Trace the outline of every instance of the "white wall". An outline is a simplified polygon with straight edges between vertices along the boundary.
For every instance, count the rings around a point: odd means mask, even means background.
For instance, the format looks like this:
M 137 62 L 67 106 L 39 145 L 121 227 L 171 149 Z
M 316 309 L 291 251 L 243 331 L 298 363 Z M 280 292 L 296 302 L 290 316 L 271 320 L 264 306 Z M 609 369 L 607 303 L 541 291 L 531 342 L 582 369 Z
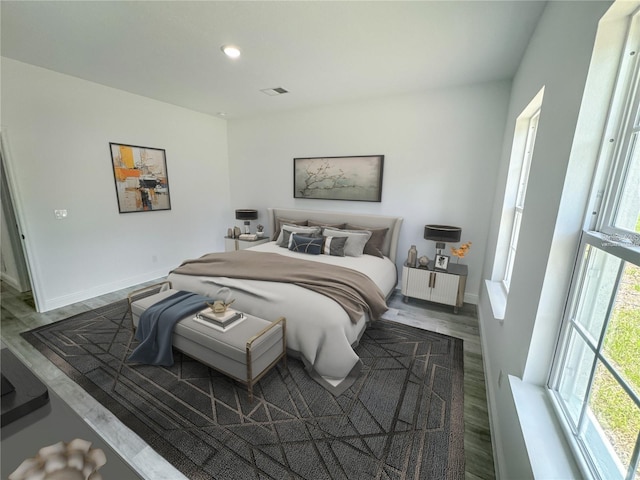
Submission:
M 227 152 L 226 122 L 220 119 L 8 59 L 2 57 L 2 130 L 5 135 L 8 171 L 27 244 L 30 265 L 40 310 L 47 310 L 162 276 L 187 258 L 222 249 L 229 213 L 229 178 Z M 109 148 L 109 141 L 166 149 L 172 210 L 164 211 L 119 214 Z M 59 221 L 54 218 L 53 209 L 68 209 L 68 219 Z
M 516 118 L 544 85 L 545 91 L 528 186 L 517 255 L 503 324 L 494 319 L 486 290 L 481 290 L 479 312 L 488 393 L 490 402 L 493 440 L 501 478 L 529 478 L 533 476 L 507 380 L 509 374 L 522 378 L 528 361 L 548 363 L 549 358 L 530 358 L 528 354 L 539 315 L 541 293 L 545 284 L 557 280 L 552 276 L 544 278 L 550 272 L 548 263 L 563 191 L 572 182 L 566 175 L 598 22 L 611 2 L 549 2 L 534 33 L 513 84 L 499 173 L 499 180 L 494 205 L 483 277 L 491 279 L 514 126 Z M 547 335 L 545 354 L 550 358 L 562 315 L 561 304 L 551 317 L 546 310 L 544 321 L 553 323 L 545 326 Z M 584 203 L 568 203 L 561 215 L 572 215 L 579 220 L 573 226 L 579 230 L 584 211 Z M 555 290 L 562 296 L 568 287 L 565 280 L 562 285 L 554 284 Z M 544 383 L 546 377 L 538 374 L 538 380 Z M 498 385 L 501 371 L 505 381 Z
M 424 224 L 445 223 L 462 227 L 462 241 L 472 240 L 473 246 L 464 262 L 470 266 L 465 301 L 476 303 L 481 277 L 482 255 L 485 250 L 489 219 L 494 193 L 510 87 L 510 82 L 491 83 L 326 107 L 249 119 L 230 120 L 228 130 L 231 183 L 231 203 L 234 208 L 256 208 L 260 210 L 259 222 L 266 222 L 266 208 L 270 206 L 396 215 L 404 216 L 397 262 L 399 268 L 405 260 L 410 245 L 416 244 L 420 255 L 434 256 L 436 244 L 423 239 Z M 366 155 L 385 154 L 382 203 L 293 199 L 293 157 Z

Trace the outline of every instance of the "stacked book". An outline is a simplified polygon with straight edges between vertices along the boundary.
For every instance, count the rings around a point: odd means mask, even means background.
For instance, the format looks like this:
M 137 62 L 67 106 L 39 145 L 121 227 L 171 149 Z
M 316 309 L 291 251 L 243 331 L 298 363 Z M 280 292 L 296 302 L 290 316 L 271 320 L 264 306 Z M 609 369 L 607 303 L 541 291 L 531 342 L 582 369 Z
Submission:
M 240 236 L 239 234 L 239 239 L 242 240 L 254 241 L 258 239 L 258 238 L 257 234 L 241 234 Z
M 242 313 L 232 309 L 228 309 L 223 313 L 218 314 L 213 312 L 209 307 L 195 314 L 195 320 L 205 325 L 224 331 L 230 328 L 241 321 L 245 317 Z

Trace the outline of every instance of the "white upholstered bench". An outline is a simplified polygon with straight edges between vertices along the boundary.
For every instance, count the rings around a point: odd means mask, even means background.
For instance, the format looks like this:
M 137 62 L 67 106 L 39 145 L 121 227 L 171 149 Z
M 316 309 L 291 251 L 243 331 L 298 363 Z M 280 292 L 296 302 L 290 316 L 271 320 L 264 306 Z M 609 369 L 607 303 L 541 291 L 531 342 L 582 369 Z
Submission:
M 174 348 L 212 368 L 225 374 L 246 385 L 248 390 L 249 401 L 253 401 L 253 385 L 283 358 L 286 369 L 286 319 L 282 317 L 273 322 L 246 314 L 243 320 L 226 331 L 222 331 L 199 322 L 191 315 L 179 321 L 175 327 L 173 337 Z M 129 301 L 133 330 L 137 327 L 141 315 L 148 307 L 178 291 L 171 289 L 171 282 L 163 282 L 129 293 Z M 160 292 L 137 299 L 140 295 L 161 287 Z

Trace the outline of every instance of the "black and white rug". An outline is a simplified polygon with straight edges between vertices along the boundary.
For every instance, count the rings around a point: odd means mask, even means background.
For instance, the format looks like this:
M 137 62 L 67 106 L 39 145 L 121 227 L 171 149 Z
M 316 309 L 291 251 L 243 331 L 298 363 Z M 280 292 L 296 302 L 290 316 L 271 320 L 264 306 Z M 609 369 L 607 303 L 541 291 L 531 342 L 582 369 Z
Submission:
M 113 390 L 115 373 L 130 337 L 127 301 L 123 300 L 22 334 L 26 339 L 190 479 L 430 479 L 464 479 L 463 368 L 462 340 L 383 320 L 374 323 L 368 328 L 356 350 L 364 365 L 357 381 L 340 396 L 335 397 L 309 377 L 301 361 L 289 358 L 287 370 L 279 364 L 257 384 L 253 404 L 248 401 L 245 387 L 187 357 L 176 352 L 174 367 L 160 367 L 125 364 Z

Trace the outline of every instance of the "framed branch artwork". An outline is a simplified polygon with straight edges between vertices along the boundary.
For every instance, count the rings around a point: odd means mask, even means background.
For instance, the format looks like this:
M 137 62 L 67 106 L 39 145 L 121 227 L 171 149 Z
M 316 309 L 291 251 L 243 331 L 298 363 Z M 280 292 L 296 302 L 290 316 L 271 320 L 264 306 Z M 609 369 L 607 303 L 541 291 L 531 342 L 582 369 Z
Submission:
M 110 148 L 119 212 L 123 213 L 166 210 L 170 210 L 171 208 L 165 150 L 156 148 L 145 147 L 114 143 L 110 143 Z
M 328 157 L 294 158 L 294 198 L 364 201 L 377 202 L 381 201 L 384 155 L 372 155 L 368 156 Z

